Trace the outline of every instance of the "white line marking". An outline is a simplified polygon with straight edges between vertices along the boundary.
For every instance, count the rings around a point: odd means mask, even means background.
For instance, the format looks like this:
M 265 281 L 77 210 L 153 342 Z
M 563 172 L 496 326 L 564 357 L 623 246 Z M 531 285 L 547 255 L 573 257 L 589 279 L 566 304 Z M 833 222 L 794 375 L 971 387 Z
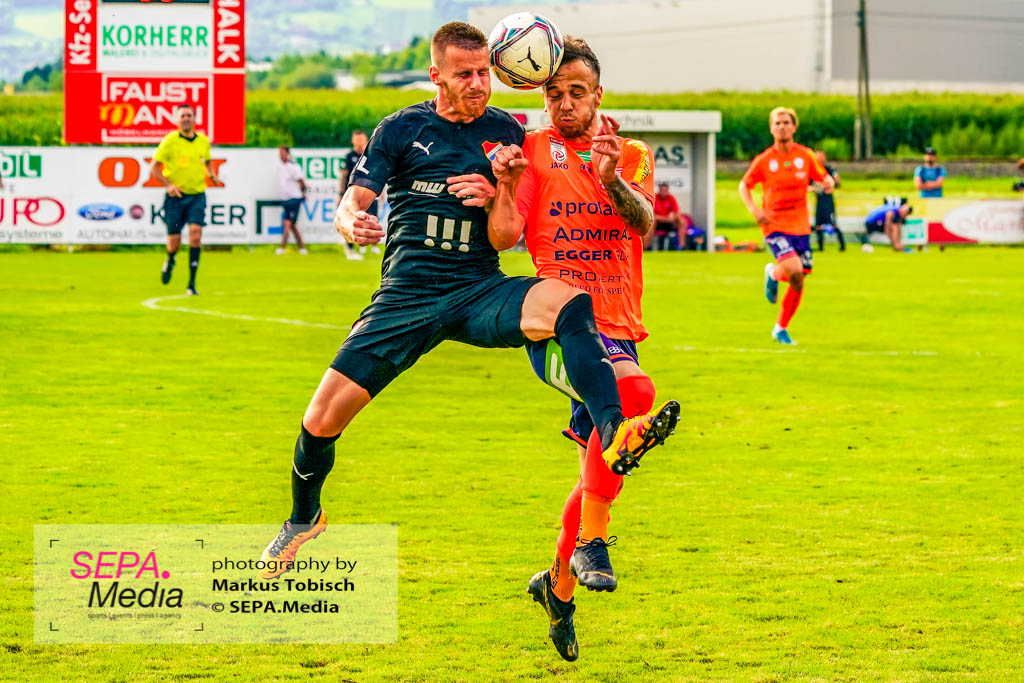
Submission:
M 737 353 L 772 354 L 807 353 L 809 349 L 769 348 L 740 348 L 718 347 L 673 346 L 675 351 L 696 352 Z M 844 352 L 852 355 L 867 356 L 939 356 L 937 351 L 921 351 L 915 350 L 899 351 L 895 350 L 861 351 L 852 350 Z M 830 349 L 820 349 L 824 352 L 833 353 Z
M 145 300 L 140 304 L 149 309 L 157 311 L 172 311 L 205 315 L 254 322 L 266 322 L 327 329 L 342 330 L 351 330 L 350 326 L 343 326 L 292 319 L 264 317 L 241 314 L 234 314 L 217 311 L 198 309 L 181 306 L 165 306 L 160 304 L 165 301 L 190 298 L 187 294 L 158 297 L 153 297 Z M 268 290 L 241 292 L 237 292 L 233 294 L 256 294 L 272 292 L 276 293 L 302 291 L 323 291 L 322 289 L 312 290 L 295 289 L 291 290 Z M 226 292 L 215 292 L 212 296 L 224 296 Z

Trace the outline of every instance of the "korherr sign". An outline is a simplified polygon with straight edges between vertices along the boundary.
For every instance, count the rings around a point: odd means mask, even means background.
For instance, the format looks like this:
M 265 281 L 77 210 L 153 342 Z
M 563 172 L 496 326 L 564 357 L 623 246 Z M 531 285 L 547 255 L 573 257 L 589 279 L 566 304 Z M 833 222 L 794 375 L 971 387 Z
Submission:
M 197 128 L 219 144 L 244 143 L 245 58 L 244 53 L 244 0 L 164 0 L 157 2 L 126 0 L 66 0 L 65 81 L 65 140 L 70 143 L 155 143 L 174 128 L 175 108 L 182 103 L 195 107 Z

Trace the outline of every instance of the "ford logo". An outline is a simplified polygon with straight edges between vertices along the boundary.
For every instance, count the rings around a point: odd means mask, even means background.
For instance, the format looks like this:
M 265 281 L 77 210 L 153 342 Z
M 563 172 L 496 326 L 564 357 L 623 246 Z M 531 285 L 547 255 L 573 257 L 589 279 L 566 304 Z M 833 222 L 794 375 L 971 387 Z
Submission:
M 99 221 L 104 221 L 117 219 L 124 214 L 124 210 L 120 207 L 115 205 L 104 203 L 92 203 L 80 207 L 77 211 L 78 215 L 88 220 Z

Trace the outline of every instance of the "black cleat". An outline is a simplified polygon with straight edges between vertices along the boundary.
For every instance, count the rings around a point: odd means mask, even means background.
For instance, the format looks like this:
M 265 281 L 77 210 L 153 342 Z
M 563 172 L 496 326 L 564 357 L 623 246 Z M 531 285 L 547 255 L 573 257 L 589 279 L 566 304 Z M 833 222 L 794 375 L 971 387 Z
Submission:
M 610 561 L 607 548 L 616 543 L 616 537 L 612 536 L 607 541 L 598 537 L 575 549 L 570 561 L 570 573 L 577 578 L 580 584 L 586 586 L 589 590 L 610 592 L 616 590 L 617 582 Z
M 161 271 L 161 282 L 165 285 L 170 282 L 175 263 L 172 259 L 165 259 Z
M 539 603 L 545 608 L 550 621 L 549 636 L 561 657 L 567 661 L 574 661 L 578 658 L 579 650 L 574 627 L 573 618 L 575 608 L 574 599 L 564 602 L 557 598 L 551 589 L 550 576 L 548 569 L 534 575 L 529 583 L 528 592 L 532 596 L 534 601 Z

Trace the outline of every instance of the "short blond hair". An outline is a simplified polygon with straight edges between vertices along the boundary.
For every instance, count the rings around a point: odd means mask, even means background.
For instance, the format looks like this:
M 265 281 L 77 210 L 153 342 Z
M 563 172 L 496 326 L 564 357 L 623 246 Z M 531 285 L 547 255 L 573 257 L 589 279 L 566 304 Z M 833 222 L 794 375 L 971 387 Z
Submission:
M 769 127 L 773 124 L 776 115 L 781 114 L 787 114 L 791 119 L 795 127 L 799 127 L 799 120 L 794 109 L 785 107 L 777 107 L 771 111 L 769 117 Z

